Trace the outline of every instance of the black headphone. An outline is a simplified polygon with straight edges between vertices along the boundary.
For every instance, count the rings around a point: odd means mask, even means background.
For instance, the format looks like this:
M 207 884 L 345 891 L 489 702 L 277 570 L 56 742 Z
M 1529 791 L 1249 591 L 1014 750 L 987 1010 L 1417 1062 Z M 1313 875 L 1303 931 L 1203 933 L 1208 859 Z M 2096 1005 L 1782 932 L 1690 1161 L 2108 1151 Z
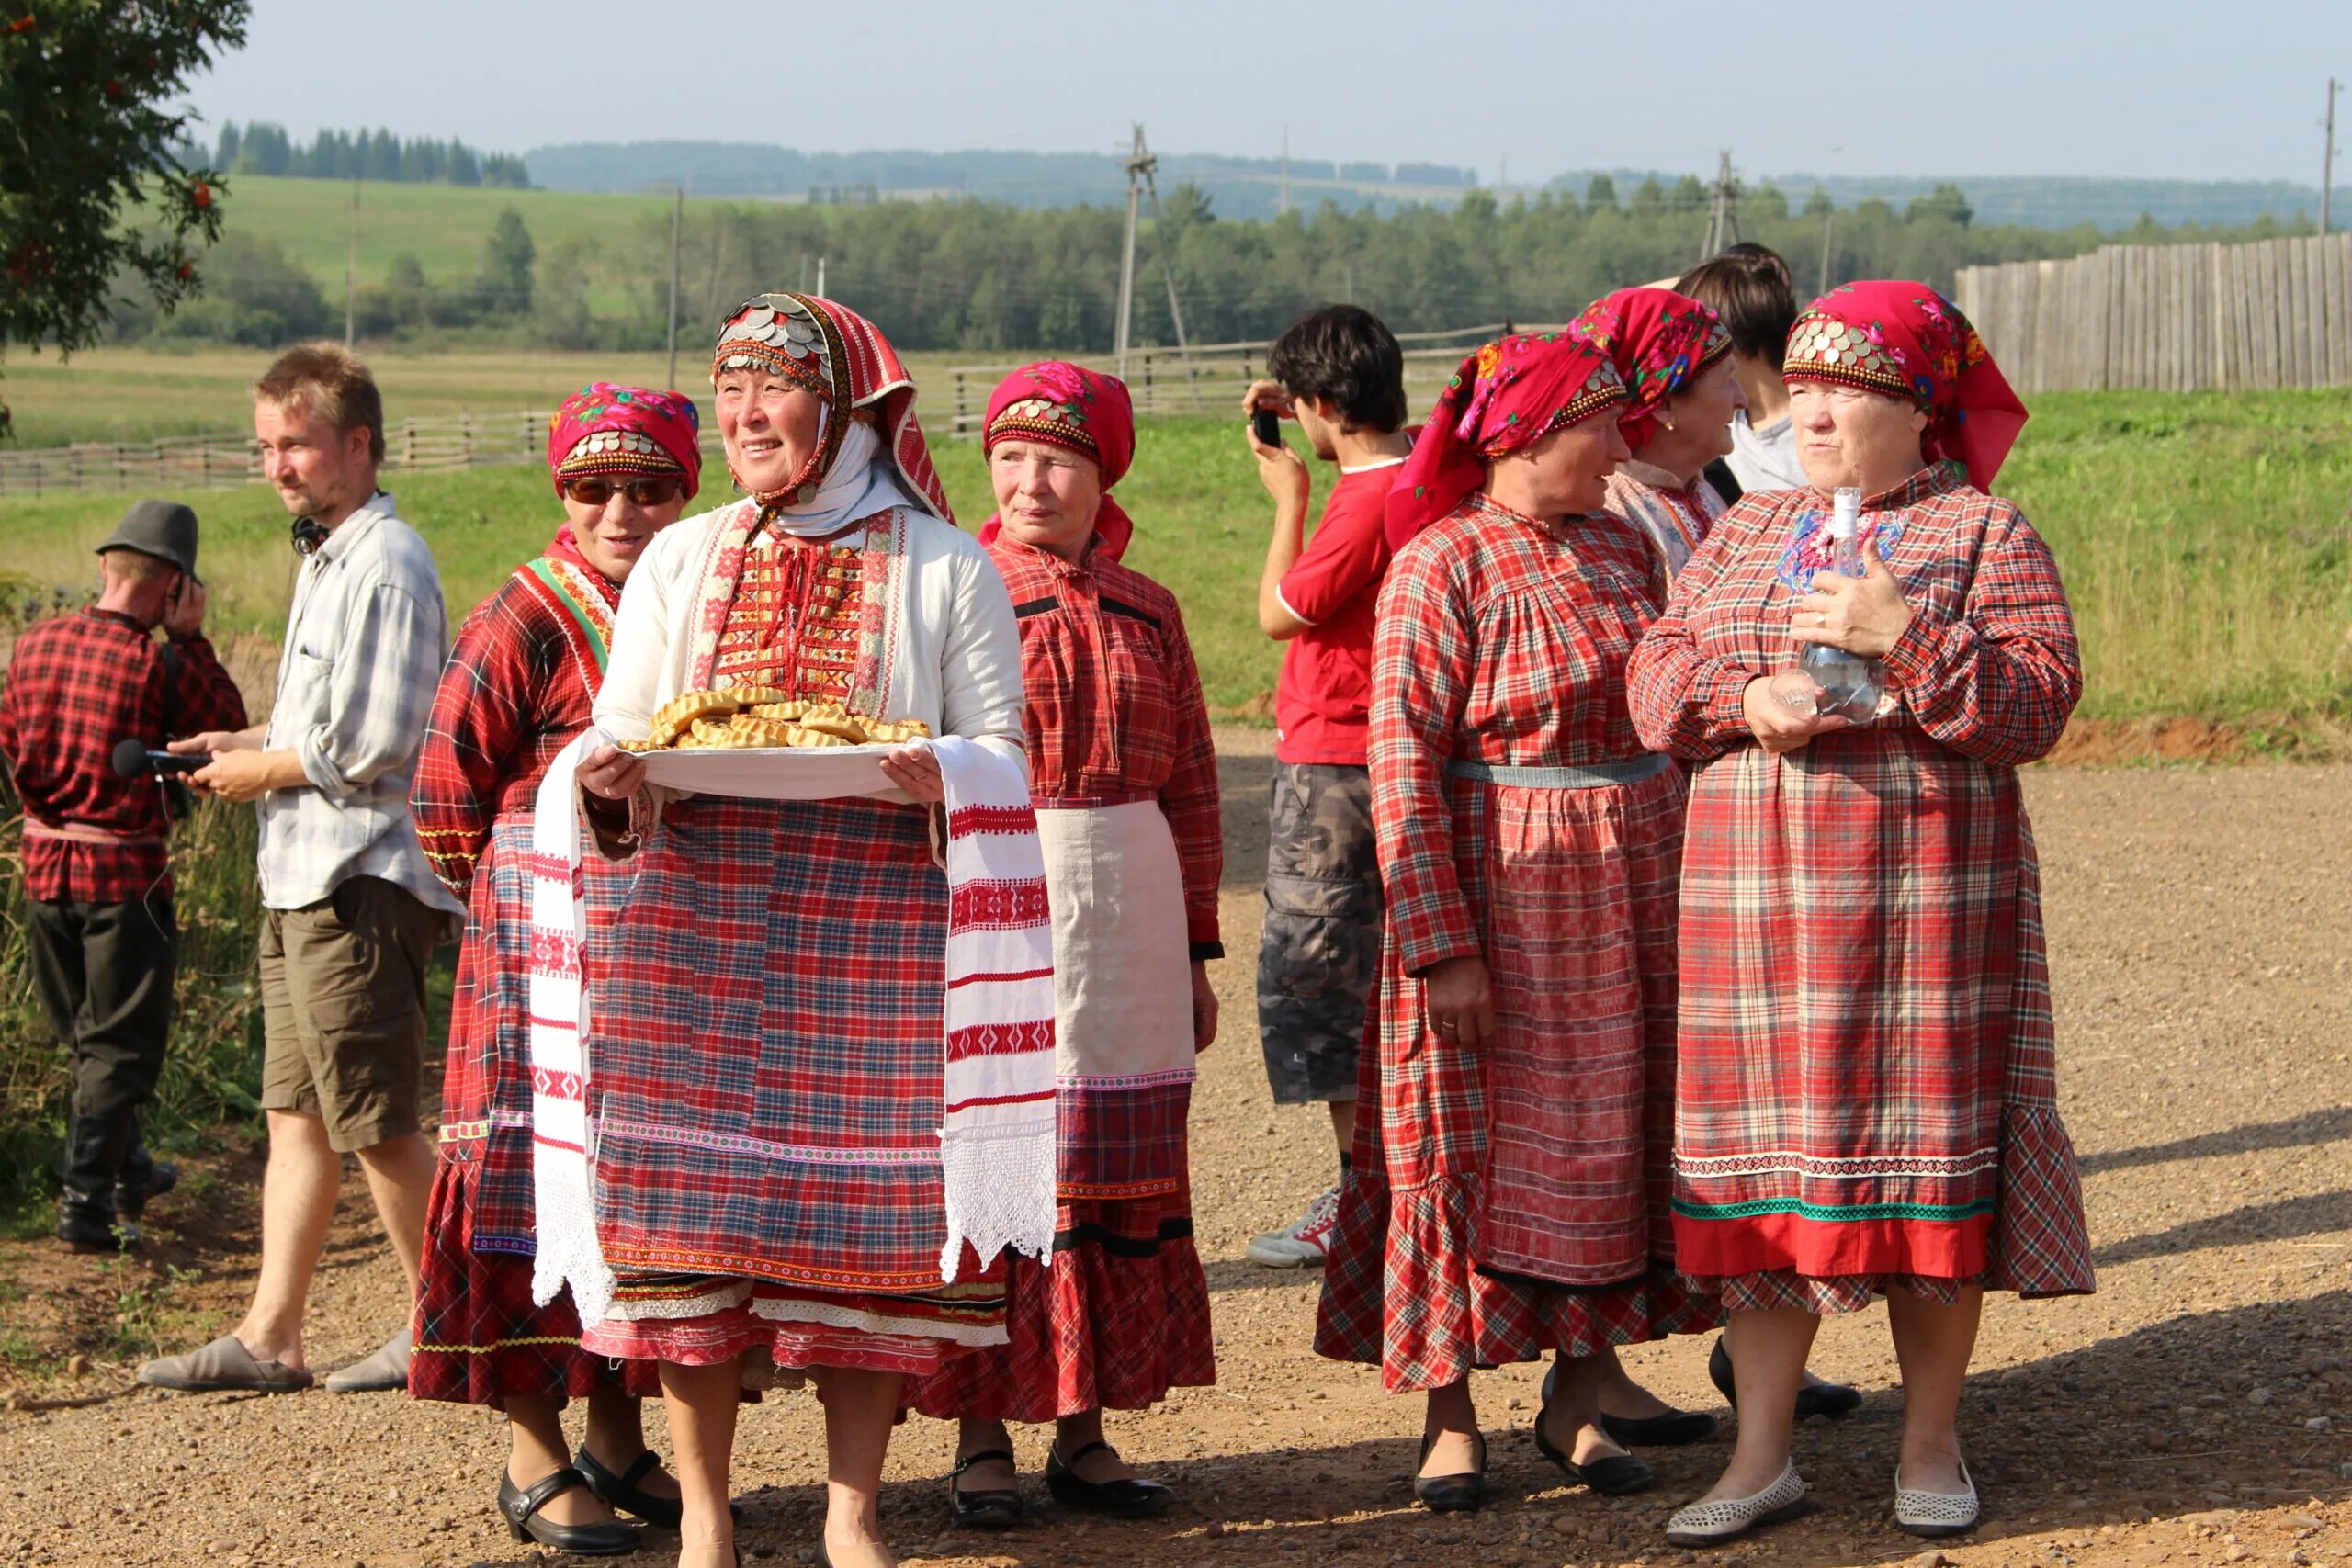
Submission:
M 295 518 L 290 525 L 291 545 L 298 555 L 306 559 L 316 552 L 330 537 L 330 531 L 309 515 Z

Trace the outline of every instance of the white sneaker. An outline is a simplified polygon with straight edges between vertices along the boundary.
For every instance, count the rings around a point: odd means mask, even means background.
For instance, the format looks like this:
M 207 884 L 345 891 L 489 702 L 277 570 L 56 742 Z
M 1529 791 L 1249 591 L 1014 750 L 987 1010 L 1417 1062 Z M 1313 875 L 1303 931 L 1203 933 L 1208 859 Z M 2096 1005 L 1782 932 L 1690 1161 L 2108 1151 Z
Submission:
M 1939 1539 L 1966 1533 L 1977 1527 L 1981 1506 L 1971 1477 L 1963 1462 L 1961 1474 L 1967 1492 L 1955 1495 L 1904 1487 L 1898 1465 L 1894 1514 L 1899 1529 L 1924 1539 Z
M 1281 1269 L 1320 1266 L 1326 1261 L 1330 1237 L 1337 1220 L 1339 1188 L 1334 1186 L 1314 1200 L 1298 1221 L 1283 1230 L 1262 1234 L 1253 1238 L 1247 1250 L 1248 1259 L 1263 1267 Z
M 1752 1496 L 1696 1504 L 1682 1508 L 1670 1517 L 1666 1533 L 1668 1543 L 1684 1547 L 1715 1546 L 1741 1537 L 1757 1526 L 1780 1522 L 1798 1516 L 1805 1507 L 1806 1487 L 1791 1462 L 1777 1480 Z

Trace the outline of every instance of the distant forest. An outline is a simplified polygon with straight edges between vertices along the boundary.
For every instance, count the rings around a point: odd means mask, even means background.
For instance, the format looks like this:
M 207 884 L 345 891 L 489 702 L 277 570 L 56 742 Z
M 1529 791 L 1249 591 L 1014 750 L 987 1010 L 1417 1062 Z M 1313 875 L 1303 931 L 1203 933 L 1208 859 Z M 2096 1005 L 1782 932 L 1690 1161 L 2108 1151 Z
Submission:
M 181 162 L 188 166 L 205 163 L 224 172 L 398 183 L 420 183 L 526 188 L 530 184 L 524 159 L 512 154 L 479 152 L 460 140 L 400 139 L 385 130 L 346 131 L 321 130 L 308 145 L 291 139 L 282 127 L 272 123 L 225 121 L 212 149 L 196 145 L 182 150 Z
M 1164 220 L 1144 226 L 1135 300 L 1137 342 L 1173 344 L 1162 247 L 1193 344 L 1267 339 L 1312 305 L 1339 299 L 1367 305 L 1400 331 L 1562 321 L 1608 288 L 1676 276 L 1698 261 L 1708 226 L 1708 193 L 1696 179 L 1644 181 L 1626 192 L 1598 175 L 1580 198 L 1549 190 L 1505 203 L 1476 187 L 1447 207 L 1413 206 L 1388 217 L 1327 205 L 1272 220 L 1228 219 L 1199 186 L 1182 183 L 1168 193 Z M 680 316 L 684 342 L 695 343 L 734 301 L 767 288 L 814 288 L 821 269 L 829 293 L 871 314 L 903 348 L 997 355 L 1036 349 L 1100 355 L 1112 345 L 1124 213 L 1100 205 L 1042 211 L 974 200 L 841 206 L 755 202 L 688 204 L 679 253 Z M 581 348 L 650 349 L 663 344 L 669 314 L 670 213 L 645 202 L 632 221 L 583 220 L 576 198 L 518 197 L 540 218 L 511 206 L 484 230 L 477 261 L 431 276 L 413 254 L 395 257 L 388 284 L 362 286 L 351 306 L 361 335 L 413 341 L 560 342 Z M 1917 277 L 1948 289 L 1962 265 L 2078 254 L 2112 241 L 2149 244 L 2267 237 L 2298 231 L 2267 217 L 2241 227 L 2165 227 L 2144 219 L 2121 233 L 1983 224 L 1961 188 L 1943 185 L 1898 206 L 1876 198 L 1839 210 L 1820 192 L 1796 202 L 1770 186 L 1742 195 L 1736 233 L 1784 254 L 1804 298 L 1820 286 L 1866 276 Z M 216 336 L 263 347 L 339 324 L 344 304 L 339 276 L 323 288 L 266 235 L 239 229 L 232 184 L 228 238 L 202 262 L 208 298 L 159 323 L 126 304 L 119 335 Z

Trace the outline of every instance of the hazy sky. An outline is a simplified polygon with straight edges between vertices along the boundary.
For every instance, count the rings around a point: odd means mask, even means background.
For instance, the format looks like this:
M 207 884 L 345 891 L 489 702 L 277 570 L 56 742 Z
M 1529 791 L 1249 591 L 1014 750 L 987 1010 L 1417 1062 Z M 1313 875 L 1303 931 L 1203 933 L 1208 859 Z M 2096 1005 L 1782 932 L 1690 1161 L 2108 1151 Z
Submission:
M 2352 0 L 2217 6 L 2199 0 L 1984 0 L 1929 6 L 1894 0 L 1741 6 L 1722 0 L 1629 0 L 1625 3 L 1139 5 L 1035 0 L 1021 5 L 864 0 L 839 6 L 612 3 L 608 0 L 407 0 L 394 7 L 332 0 L 255 0 L 248 45 L 197 86 L 194 104 L 209 119 L 276 119 L 295 131 L 382 125 L 404 135 L 456 135 L 493 152 L 584 140 L 715 139 L 838 151 L 864 148 L 1112 150 L 1138 118 L 1162 151 L 1274 154 L 1286 122 L 1294 156 L 1472 164 L 1489 181 L 1506 156 L 1513 185 L 1577 167 L 1710 168 L 1724 146 L 1744 172 L 1879 175 L 2046 174 L 2318 181 L 2325 77 L 2352 78 Z M 2352 92 L 2339 115 L 2338 145 L 2352 148 Z

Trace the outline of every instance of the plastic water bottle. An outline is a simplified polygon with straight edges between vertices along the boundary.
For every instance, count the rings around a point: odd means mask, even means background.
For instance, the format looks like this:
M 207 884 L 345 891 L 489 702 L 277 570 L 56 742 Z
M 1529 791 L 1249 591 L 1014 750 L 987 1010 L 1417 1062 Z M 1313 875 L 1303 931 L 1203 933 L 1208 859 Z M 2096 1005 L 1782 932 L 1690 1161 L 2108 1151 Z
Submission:
M 1880 662 L 1824 643 L 1806 643 L 1798 663 L 1816 687 L 1815 706 L 1819 716 L 1839 715 L 1857 725 L 1877 716 L 1884 684 Z M 1833 551 L 1833 568 L 1839 575 L 1860 580 L 1866 574 L 1859 536 L 1861 493 L 1859 488 L 1844 487 L 1834 491 L 1832 513 L 1827 525 Z

